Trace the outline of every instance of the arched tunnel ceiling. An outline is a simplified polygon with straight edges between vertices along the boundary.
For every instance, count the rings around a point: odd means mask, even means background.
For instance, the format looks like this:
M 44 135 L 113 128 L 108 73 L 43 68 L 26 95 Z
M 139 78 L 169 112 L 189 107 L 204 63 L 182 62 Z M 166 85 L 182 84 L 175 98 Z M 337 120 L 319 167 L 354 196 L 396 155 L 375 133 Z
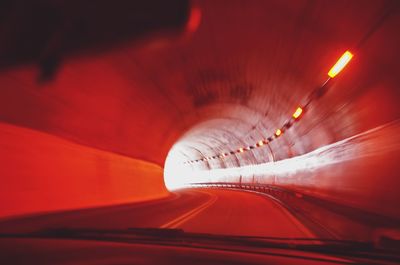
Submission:
M 387 1 L 367 3 L 342 1 L 334 4 L 326 2 L 306 1 L 293 3 L 269 2 L 262 1 L 246 3 L 238 1 L 227 4 L 223 2 L 199 2 L 202 12 L 202 24 L 189 41 L 183 44 L 156 51 L 156 63 L 145 53 L 140 54 L 138 58 L 147 65 L 147 69 L 157 74 L 158 83 L 168 86 L 172 102 L 189 128 L 201 122 L 183 137 L 185 157 L 196 159 L 206 156 L 210 156 L 241 147 L 250 145 L 271 134 L 285 122 L 298 104 L 303 104 L 309 94 L 326 80 L 326 73 L 343 51 L 354 48 L 375 26 L 391 5 Z M 304 122 L 308 128 L 315 126 L 325 117 L 332 119 L 331 123 L 323 124 L 317 137 L 315 132 L 308 135 L 309 141 L 301 141 L 302 145 L 290 155 L 302 154 L 324 144 L 350 136 L 362 130 L 359 119 L 355 110 L 346 107 L 352 100 L 363 96 L 363 92 L 376 85 L 376 76 L 382 77 L 382 65 L 386 68 L 384 75 L 392 79 L 390 71 L 397 68 L 393 59 L 389 53 L 396 54 L 394 43 L 399 43 L 399 39 L 395 35 L 396 27 L 399 23 L 397 16 L 392 16 L 363 43 L 359 50 L 355 50 L 356 58 L 344 77 L 341 77 L 324 100 L 313 113 L 314 119 Z M 293 132 L 292 139 L 278 143 L 276 148 L 291 144 L 308 132 L 300 129 Z M 394 85 L 396 81 L 384 79 L 393 84 L 388 86 L 389 93 L 398 93 Z M 393 42 L 388 45 L 381 41 L 386 38 L 392 38 Z M 286 151 L 280 158 L 288 156 Z M 334 116 L 340 110 L 339 118 Z
M 277 160 L 307 152 L 325 144 L 339 140 L 380 124 L 400 117 L 397 105 L 400 62 L 398 50 L 400 46 L 398 4 L 388 1 L 210 1 L 193 2 L 201 11 L 201 23 L 195 32 L 170 41 L 160 37 L 147 41 L 127 43 L 121 47 L 93 56 L 82 55 L 66 58 L 54 80 L 44 84 L 35 82 L 37 70 L 34 64 L 2 71 L 0 78 L 6 92 L 1 99 L 1 120 L 49 132 L 91 146 L 163 164 L 168 151 L 178 139 L 182 159 L 197 159 L 202 154 L 207 156 L 255 143 L 262 137 L 270 135 L 285 122 L 299 104 L 304 104 L 308 95 L 325 81 L 330 67 L 345 50 L 354 49 L 355 57 L 343 75 L 339 76 L 326 95 L 314 105 L 305 118 L 271 147 Z M 272 158 L 266 152 L 261 155 L 247 154 L 240 158 L 239 164 L 249 162 L 264 162 Z M 393 11 L 371 35 L 358 45 L 387 11 Z

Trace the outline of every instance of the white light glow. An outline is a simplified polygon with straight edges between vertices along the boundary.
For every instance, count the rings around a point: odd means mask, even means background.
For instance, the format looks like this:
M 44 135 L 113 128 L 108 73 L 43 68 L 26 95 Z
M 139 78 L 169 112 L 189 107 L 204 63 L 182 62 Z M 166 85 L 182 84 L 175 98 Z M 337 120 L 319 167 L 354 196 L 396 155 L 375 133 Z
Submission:
M 248 182 L 252 180 L 254 176 L 265 178 L 271 177 L 278 178 L 284 178 L 293 176 L 300 173 L 310 173 L 320 168 L 334 164 L 362 158 L 368 156 L 374 156 L 381 152 L 385 152 L 390 148 L 398 148 L 392 145 L 388 146 L 383 144 L 385 137 L 381 140 L 377 142 L 377 132 L 382 129 L 392 125 L 394 123 L 389 123 L 329 145 L 324 146 L 306 154 L 283 160 L 239 167 L 224 168 L 208 170 L 195 168 L 190 165 L 184 165 L 180 157 L 174 157 L 173 152 L 170 153 L 167 159 L 164 176 L 167 188 L 171 190 L 187 186 L 192 183 L 229 182 L 239 182 L 240 176 L 242 182 Z
M 168 154 L 165 162 L 164 169 L 164 181 L 166 188 L 170 191 L 178 189 L 184 187 L 191 178 L 187 177 L 193 173 L 191 169 L 192 166 L 187 164 L 183 164 L 183 158 L 178 151 L 177 153 L 173 147 Z

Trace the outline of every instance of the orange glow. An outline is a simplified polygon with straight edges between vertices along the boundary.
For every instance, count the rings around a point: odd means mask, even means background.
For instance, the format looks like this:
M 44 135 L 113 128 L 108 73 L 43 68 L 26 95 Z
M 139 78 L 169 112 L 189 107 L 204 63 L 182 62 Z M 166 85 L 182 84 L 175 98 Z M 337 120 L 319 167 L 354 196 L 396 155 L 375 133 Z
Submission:
M 336 63 L 330 70 L 328 73 L 329 77 L 333 78 L 339 73 L 343 70 L 343 69 L 349 62 L 352 59 L 353 55 L 353 54 L 348 51 L 346 51 L 340 58 Z
M 299 118 L 300 114 L 301 115 L 303 111 L 304 110 L 300 107 L 299 106 L 293 114 L 293 118 L 295 119 Z
M 244 151 L 243 148 L 239 148 L 238 152 L 239 151 L 241 153 L 245 152 Z
M 280 136 L 282 133 L 283 132 L 279 129 L 277 129 L 277 131 L 275 133 L 276 136 Z
M 263 144 L 263 140 L 261 140 L 258 142 L 258 146 L 263 146 L 264 142 Z

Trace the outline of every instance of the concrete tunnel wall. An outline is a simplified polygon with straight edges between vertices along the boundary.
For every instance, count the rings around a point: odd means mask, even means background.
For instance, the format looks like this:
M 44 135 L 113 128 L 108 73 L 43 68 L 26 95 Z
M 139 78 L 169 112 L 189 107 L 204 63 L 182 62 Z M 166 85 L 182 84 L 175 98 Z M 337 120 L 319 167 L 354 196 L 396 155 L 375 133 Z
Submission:
M 173 143 L 182 155 L 177 162 L 181 164 L 186 160 L 212 155 L 251 144 L 272 133 L 288 119 L 298 104 L 303 104 L 309 94 L 326 79 L 326 73 L 343 51 L 356 46 L 387 8 L 384 0 L 364 4 L 341 2 L 334 4 L 321 1 L 311 5 L 301 1 L 291 4 L 262 1 L 244 5 L 235 0 L 228 6 L 220 2 L 203 1 L 197 3 L 203 13 L 199 29 L 190 37 L 167 44 L 162 40 L 146 45 L 133 44 L 98 55 L 67 58 L 53 81 L 43 84 L 36 83 L 38 71 L 35 65 L 27 65 L 5 70 L 0 73 L 0 119 L 2 123 L 1 169 L 2 183 L 0 193 L 2 204 L 1 216 L 104 205 L 162 197 L 167 195 L 161 174 L 161 167 Z M 355 52 L 355 57 L 344 73 L 336 78 L 326 95 L 312 105 L 303 118 L 281 137 L 272 142 L 269 149 L 259 149 L 210 163 L 195 165 L 197 170 L 241 166 L 276 161 L 305 154 L 321 147 L 361 133 L 399 118 L 399 77 L 396 73 L 400 60 L 397 49 L 400 45 L 398 34 L 399 18 L 397 14 L 389 17 Z M 399 155 L 399 149 L 394 148 L 376 154 L 367 159 L 361 158 L 335 164 L 310 175 L 295 175 L 275 183 L 386 215 L 400 217 L 396 207 L 399 198 L 393 187 L 398 187 L 399 181 L 394 175 L 400 169 L 396 162 Z M 396 147 L 399 129 L 380 132 Z M 104 164 L 113 169 L 105 174 Z M 265 177 L 260 182 L 269 183 L 269 178 Z M 40 151 L 32 152 L 31 146 Z M 61 183 L 66 189 L 58 189 Z
M 1 170 L 3 178 L 3 182 L 0 189 L 1 193 L 1 201 L 0 216 L 11 216 L 39 212 L 47 212 L 100 206 L 135 202 L 154 199 L 159 199 L 169 195 L 162 181 L 163 168 L 156 164 L 77 144 L 52 135 L 21 127 L 0 123 L 0 155 L 2 162 Z

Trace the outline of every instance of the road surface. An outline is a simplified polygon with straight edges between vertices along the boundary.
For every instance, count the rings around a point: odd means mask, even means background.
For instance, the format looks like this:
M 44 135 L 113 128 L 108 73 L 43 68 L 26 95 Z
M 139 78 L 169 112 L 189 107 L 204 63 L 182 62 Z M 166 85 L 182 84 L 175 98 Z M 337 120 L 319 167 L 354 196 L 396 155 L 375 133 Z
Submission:
M 179 190 L 167 199 L 148 202 L 115 206 L 38 215 L 0 222 L 0 232 L 27 232 L 49 227 L 54 228 L 64 227 L 77 228 L 122 229 L 134 227 L 180 228 L 188 232 L 209 233 L 217 234 L 234 235 L 269 236 L 278 237 L 314 237 L 314 235 L 281 205 L 269 197 L 251 192 L 236 190 L 204 189 Z

